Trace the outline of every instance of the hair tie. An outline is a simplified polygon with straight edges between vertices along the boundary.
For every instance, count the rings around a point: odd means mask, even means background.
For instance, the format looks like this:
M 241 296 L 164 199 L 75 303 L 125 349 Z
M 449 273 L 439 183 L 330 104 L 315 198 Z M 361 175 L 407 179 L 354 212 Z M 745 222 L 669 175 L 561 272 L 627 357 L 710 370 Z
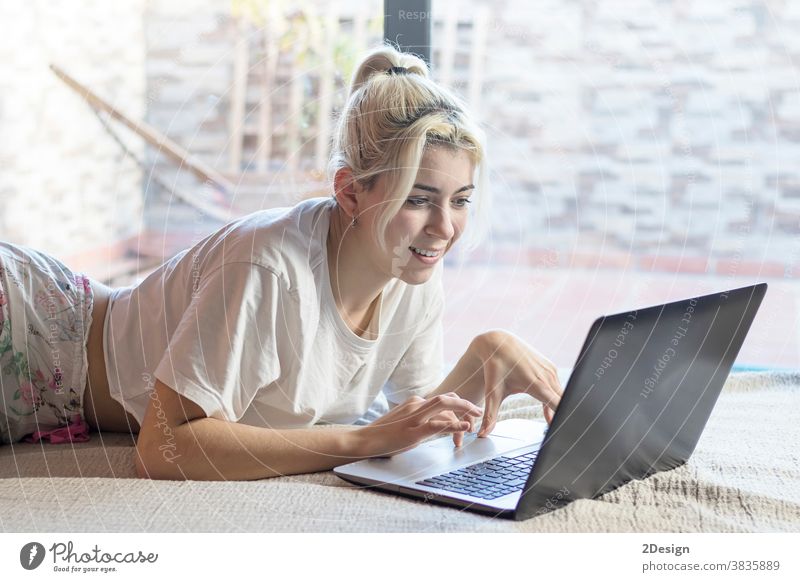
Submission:
M 408 69 L 404 67 L 400 66 L 393 66 L 387 70 L 387 74 L 391 75 L 394 74 L 398 75 L 401 74 L 408 74 Z

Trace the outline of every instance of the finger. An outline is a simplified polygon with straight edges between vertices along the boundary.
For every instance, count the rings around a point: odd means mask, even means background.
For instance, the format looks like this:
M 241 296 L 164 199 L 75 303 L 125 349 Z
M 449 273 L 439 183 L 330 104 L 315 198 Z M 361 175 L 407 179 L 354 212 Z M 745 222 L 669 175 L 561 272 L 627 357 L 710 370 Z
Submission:
M 547 406 L 554 412 L 560 404 L 561 394 L 551 389 L 549 401 L 546 402 Z
M 552 369 L 549 369 L 550 383 L 551 390 L 557 395 L 559 403 L 563 395 L 564 390 L 559 377 L 557 368 L 553 367 Z
M 496 419 L 502 398 L 502 383 L 499 377 L 499 367 L 495 365 L 489 360 L 484 365 L 484 380 L 486 388 L 484 410 L 484 414 L 479 432 L 477 437 L 484 437 L 491 433 L 496 423 Z
M 534 369 L 527 386 L 524 392 L 543 402 L 551 402 L 554 398 L 556 401 L 560 400 L 561 394 L 560 385 L 556 375 L 550 369 L 539 367 Z
M 543 403 L 542 405 L 543 409 L 543 413 L 545 418 L 548 425 L 552 423 L 553 416 L 553 412 L 551 410 L 549 406 Z
M 455 433 L 460 431 L 463 432 L 469 428 L 469 422 L 460 420 L 456 421 L 442 420 L 431 420 L 425 425 L 431 434 L 438 434 L 443 432 L 448 433 Z
M 419 412 L 423 421 L 429 420 L 430 417 L 444 410 L 452 411 L 456 414 L 478 416 L 482 413 L 481 409 L 471 402 L 456 395 L 440 395 L 431 399 L 419 408 L 417 412 Z
M 463 439 L 464 431 L 460 430 L 453 433 L 453 441 L 456 448 L 460 447 L 463 443 Z M 462 427 L 464 422 L 468 424 L 471 422 L 467 419 L 462 420 L 457 418 L 455 414 L 451 411 L 448 411 L 447 415 L 448 413 L 457 422 L 459 427 Z
M 554 412 L 560 403 L 561 398 L 563 394 L 563 390 L 555 372 L 548 370 L 546 381 L 543 382 L 544 388 L 541 400 L 545 404 Z
M 474 410 L 482 413 L 482 409 L 478 406 L 454 392 L 450 392 L 445 394 L 441 394 L 426 400 L 420 410 L 425 411 L 431 409 L 439 409 L 438 405 L 444 403 L 448 409 L 455 407 L 461 408 L 462 407 Z

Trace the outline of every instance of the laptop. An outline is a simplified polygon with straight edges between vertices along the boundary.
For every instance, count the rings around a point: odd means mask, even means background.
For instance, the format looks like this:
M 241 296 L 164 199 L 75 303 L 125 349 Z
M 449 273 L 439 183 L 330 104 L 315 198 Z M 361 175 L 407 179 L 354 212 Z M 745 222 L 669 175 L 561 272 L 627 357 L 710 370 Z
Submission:
M 513 419 L 498 422 L 491 436 L 478 439 L 475 433 L 465 434 L 461 448 L 456 448 L 450 435 L 429 440 L 410 450 L 390 457 L 370 458 L 334 468 L 335 474 L 351 483 L 499 517 L 523 520 L 554 511 L 577 499 L 594 499 L 633 480 L 678 467 L 690 459 L 766 292 L 767 283 L 758 284 L 597 318 L 590 328 L 550 426 L 544 421 Z

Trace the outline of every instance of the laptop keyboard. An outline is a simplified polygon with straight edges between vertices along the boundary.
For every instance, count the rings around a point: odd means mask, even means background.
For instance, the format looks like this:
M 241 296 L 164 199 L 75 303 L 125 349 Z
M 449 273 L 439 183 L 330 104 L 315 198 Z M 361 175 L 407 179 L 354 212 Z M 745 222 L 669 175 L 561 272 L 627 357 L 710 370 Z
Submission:
M 486 499 L 494 499 L 522 489 L 525 484 L 538 451 L 535 451 L 515 457 L 508 457 L 502 456 L 417 482 L 417 484 Z

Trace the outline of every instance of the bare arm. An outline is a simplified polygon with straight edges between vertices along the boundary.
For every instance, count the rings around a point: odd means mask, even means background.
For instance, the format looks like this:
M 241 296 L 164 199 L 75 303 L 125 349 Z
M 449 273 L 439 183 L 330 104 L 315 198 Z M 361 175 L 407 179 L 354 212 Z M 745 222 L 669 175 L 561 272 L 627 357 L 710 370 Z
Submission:
M 179 394 L 158 380 L 155 391 L 145 415 L 136 445 L 137 456 L 136 463 L 138 475 L 143 478 L 183 480 L 251 480 L 284 475 L 322 471 L 363 458 L 367 452 L 355 432 L 358 427 L 337 427 L 319 430 L 305 429 L 290 429 L 282 430 L 256 427 L 206 417 L 204 411 L 195 403 Z
M 363 427 L 336 427 L 328 429 L 272 429 L 255 427 L 206 417 L 201 407 L 157 380 L 138 436 L 136 448 L 137 474 L 143 478 L 183 480 L 251 480 L 277 476 L 322 471 L 366 457 L 389 456 L 408 450 L 431 436 L 466 430 L 471 418 L 480 415 L 483 411 L 454 394 L 444 394 L 428 400 L 414 396 L 371 424 Z

